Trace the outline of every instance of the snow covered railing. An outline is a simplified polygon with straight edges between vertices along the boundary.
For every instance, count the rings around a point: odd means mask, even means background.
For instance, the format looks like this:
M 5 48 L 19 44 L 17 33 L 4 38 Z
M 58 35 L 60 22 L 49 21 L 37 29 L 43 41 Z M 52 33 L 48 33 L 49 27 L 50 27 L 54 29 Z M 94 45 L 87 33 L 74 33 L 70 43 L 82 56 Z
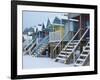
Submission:
M 82 36 L 79 41 L 77 45 L 75 46 L 77 47 L 85 36 L 86 34 L 89 30 L 90 29 L 87 29 Z
M 79 40 L 77 44 L 73 50 L 72 51 L 74 59 L 74 63 L 75 61 L 75 56 L 74 52 L 77 48 L 82 40 L 85 36 L 89 30 L 88 28 L 83 34 L 81 38 Z
M 36 40 L 36 38 L 32 40 L 24 49 L 26 51 L 29 49 Z
M 34 41 L 34 42 L 30 44 L 31 45 L 27 47 L 29 48 L 25 50 L 24 53 L 24 54 L 28 54 L 26 53 L 30 54 L 31 53 L 31 49 L 35 47 L 36 43 L 36 41 Z
M 78 34 L 80 32 L 81 28 L 80 28 L 72 38 L 67 44 L 68 45 L 64 47 L 68 47 L 69 43 L 71 43 Z
M 31 56 L 39 47 L 41 47 L 41 45 L 45 44 L 43 43 L 48 43 L 49 37 L 50 36 L 47 36 L 37 45 L 36 46 L 30 53 Z
M 65 32 L 64 38 L 63 36 L 62 40 L 60 40 L 58 44 L 57 44 L 53 50 L 53 53 L 56 49 L 61 43 L 65 38 L 66 37 L 67 37 L 70 31 L 66 33 Z

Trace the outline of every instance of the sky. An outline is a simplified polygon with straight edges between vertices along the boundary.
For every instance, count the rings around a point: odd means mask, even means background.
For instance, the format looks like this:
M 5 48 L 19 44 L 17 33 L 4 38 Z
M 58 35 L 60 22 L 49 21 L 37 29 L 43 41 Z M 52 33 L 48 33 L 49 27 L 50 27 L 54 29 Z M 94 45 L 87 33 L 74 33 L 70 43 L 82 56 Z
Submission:
M 45 12 L 31 11 L 23 11 L 23 30 L 26 28 L 32 27 L 36 26 L 35 29 L 37 26 L 40 31 L 41 27 L 39 27 L 36 25 L 44 23 L 45 27 L 46 26 L 48 18 L 49 18 L 52 23 L 54 19 L 56 16 L 62 16 L 65 14 L 63 13 L 59 13 L 49 12 Z

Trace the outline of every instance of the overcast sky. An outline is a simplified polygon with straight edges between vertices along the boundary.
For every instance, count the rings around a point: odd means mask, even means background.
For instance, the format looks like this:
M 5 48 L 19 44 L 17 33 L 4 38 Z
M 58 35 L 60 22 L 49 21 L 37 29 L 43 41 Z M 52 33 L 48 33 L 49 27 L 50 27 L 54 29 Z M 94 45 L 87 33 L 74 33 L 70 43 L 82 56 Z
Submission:
M 56 16 L 62 16 L 65 14 L 63 13 L 59 13 L 47 12 L 43 12 L 29 11 L 23 11 L 23 30 L 26 28 L 32 27 L 36 26 L 36 28 L 38 24 L 40 24 L 44 23 L 45 27 L 46 26 L 48 18 L 49 18 L 51 22 L 53 21 Z M 40 29 L 40 27 L 37 28 Z

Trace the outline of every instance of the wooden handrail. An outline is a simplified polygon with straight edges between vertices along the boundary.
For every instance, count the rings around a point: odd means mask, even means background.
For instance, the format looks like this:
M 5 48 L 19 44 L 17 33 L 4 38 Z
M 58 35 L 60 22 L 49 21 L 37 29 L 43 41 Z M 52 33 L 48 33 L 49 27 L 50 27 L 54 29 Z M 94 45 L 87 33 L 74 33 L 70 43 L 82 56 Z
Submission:
M 43 44 L 43 40 L 44 41 L 50 37 L 48 36 L 46 36 L 40 43 L 39 45 L 34 48 L 34 50 L 32 50 L 30 54 L 32 54 L 35 50 L 39 48 L 39 46 Z
M 27 45 L 24 49 L 26 50 L 27 47 L 31 45 L 32 45 L 32 42 L 33 44 L 36 39 L 32 40 L 29 44 L 30 45 Z
M 85 46 L 85 48 L 88 44 L 89 42 L 89 40 Z M 77 59 L 81 58 L 79 57 L 82 55 L 80 55 L 79 55 Z M 83 49 L 81 53 L 82 54 L 84 52 Z M 88 54 L 89 54 L 89 53 L 88 52 Z M 77 61 L 77 60 L 76 59 L 76 61 Z M 83 62 L 83 64 L 84 64 L 84 63 Z
M 24 52 L 24 54 L 31 51 L 32 47 L 36 44 L 36 40 L 30 47 L 29 49 Z
M 88 31 L 90 29 L 87 29 L 84 33 L 80 39 L 78 43 L 75 47 L 72 52 L 74 52 L 75 49 L 79 44 L 84 37 Z
M 74 39 L 80 31 L 82 29 L 80 28 L 77 32 L 68 43 L 66 47 L 65 45 L 66 48 L 69 44 L 70 43 L 72 43 L 70 42 L 74 40 Z
M 64 38 L 63 36 L 62 40 L 60 40 L 58 44 L 57 44 L 53 50 L 54 53 L 55 50 L 64 39 L 69 33 L 70 31 L 66 33 L 65 32 Z
M 88 31 L 90 29 L 87 29 L 80 39 L 79 42 L 81 41 Z

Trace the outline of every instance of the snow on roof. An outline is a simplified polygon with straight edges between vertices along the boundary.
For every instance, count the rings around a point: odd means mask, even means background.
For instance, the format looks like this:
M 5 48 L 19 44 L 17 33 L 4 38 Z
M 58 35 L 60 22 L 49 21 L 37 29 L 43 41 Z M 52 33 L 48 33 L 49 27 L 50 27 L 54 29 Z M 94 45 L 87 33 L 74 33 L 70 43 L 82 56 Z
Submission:
M 59 24 L 55 23 L 53 25 L 65 26 L 63 24 Z
M 68 20 L 68 16 L 57 16 L 57 18 L 59 18 L 61 20 Z M 76 19 L 69 19 L 70 21 L 74 21 L 78 22 L 78 20 Z
M 74 19 L 70 19 L 68 20 L 78 22 L 80 20 Z
M 39 24 L 37 25 L 38 31 L 42 31 L 42 24 Z
M 68 16 L 56 16 L 61 20 L 61 19 L 68 20 Z

